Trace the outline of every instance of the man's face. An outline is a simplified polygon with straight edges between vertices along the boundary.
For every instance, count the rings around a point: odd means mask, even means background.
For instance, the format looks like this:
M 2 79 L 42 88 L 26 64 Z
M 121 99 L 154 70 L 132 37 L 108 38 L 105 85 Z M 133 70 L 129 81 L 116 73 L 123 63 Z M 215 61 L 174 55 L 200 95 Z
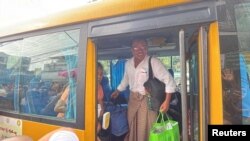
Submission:
M 140 60 L 138 61 L 142 61 L 145 57 L 147 54 L 147 45 L 146 41 L 142 40 L 135 40 L 134 42 L 133 40 L 132 47 L 132 53 L 135 59 Z

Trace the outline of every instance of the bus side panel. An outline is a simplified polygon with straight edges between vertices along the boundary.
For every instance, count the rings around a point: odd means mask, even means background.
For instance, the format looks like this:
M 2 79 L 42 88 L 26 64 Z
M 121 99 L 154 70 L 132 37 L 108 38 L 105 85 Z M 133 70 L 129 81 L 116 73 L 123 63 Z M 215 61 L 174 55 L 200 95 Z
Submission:
M 86 129 L 85 140 L 88 141 L 94 141 L 95 139 L 95 134 L 96 116 L 96 88 L 96 76 L 95 78 L 96 72 L 95 68 L 96 64 L 96 52 L 95 47 L 93 43 L 90 39 L 88 39 L 87 49 L 87 53 L 86 76 L 86 82 L 85 103 L 85 131 Z
M 42 137 L 48 133 L 59 128 L 60 128 L 60 126 L 56 126 L 48 124 L 39 123 L 30 121 L 27 121 L 23 120 L 23 125 L 22 134 L 25 135 L 29 136 L 35 141 Z M 84 133 L 84 131 L 80 130 L 74 130 L 77 135 L 78 136 L 80 141 L 83 141 Z
M 215 23 L 210 24 L 209 33 L 209 41 L 208 54 L 208 58 L 209 86 L 209 103 L 210 119 L 209 124 L 223 124 L 223 110 L 222 91 L 221 72 L 221 67 L 220 52 L 219 39 L 219 35 L 218 22 L 213 22 Z

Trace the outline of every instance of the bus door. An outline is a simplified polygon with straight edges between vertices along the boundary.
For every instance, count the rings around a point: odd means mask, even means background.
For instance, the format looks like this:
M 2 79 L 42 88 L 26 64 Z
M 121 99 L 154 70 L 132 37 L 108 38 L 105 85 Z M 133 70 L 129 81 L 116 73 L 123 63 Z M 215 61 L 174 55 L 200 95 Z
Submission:
M 184 115 L 182 120 L 183 124 L 183 140 L 199 141 L 199 140 L 203 141 L 207 140 L 207 130 L 206 132 L 208 110 L 207 109 L 207 99 L 208 94 L 207 89 L 207 33 L 204 26 L 200 27 L 196 27 L 194 31 L 190 33 L 185 32 L 185 30 L 179 30 L 179 39 L 181 62 L 181 67 L 182 73 L 181 77 L 182 81 L 181 82 L 182 104 L 182 114 L 187 116 L 186 119 Z

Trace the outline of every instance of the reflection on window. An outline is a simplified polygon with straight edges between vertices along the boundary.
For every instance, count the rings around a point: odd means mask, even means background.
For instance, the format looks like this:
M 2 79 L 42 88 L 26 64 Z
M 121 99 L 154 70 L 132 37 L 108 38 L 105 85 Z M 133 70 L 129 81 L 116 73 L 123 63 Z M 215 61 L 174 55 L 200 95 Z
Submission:
M 224 124 L 250 124 L 250 83 L 249 79 L 250 65 L 250 39 L 249 41 L 250 33 L 250 3 L 246 1 L 225 0 L 221 0 L 217 8 L 218 13 L 225 13 L 222 15 L 219 14 L 220 32 L 221 59 L 222 69 L 223 107 Z
M 8 110 L 28 114 L 42 115 L 47 116 L 70 119 L 75 119 L 76 111 L 76 84 L 77 74 L 78 54 L 79 30 L 70 30 L 72 31 L 67 31 L 44 35 L 27 38 L 13 42 L 3 43 L 0 46 L 0 108 L 4 110 Z

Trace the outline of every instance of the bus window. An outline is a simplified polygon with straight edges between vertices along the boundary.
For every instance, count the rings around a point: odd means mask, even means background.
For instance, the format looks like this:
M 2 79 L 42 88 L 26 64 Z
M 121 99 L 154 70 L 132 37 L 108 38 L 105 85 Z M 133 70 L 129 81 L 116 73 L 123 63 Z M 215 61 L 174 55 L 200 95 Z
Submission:
M 180 88 L 180 84 L 181 80 L 180 75 L 181 71 L 180 66 L 180 57 L 178 56 L 168 56 L 166 57 L 158 57 L 165 66 L 167 68 L 171 68 L 173 71 L 175 81 L 178 87 L 177 86 L 179 92 Z
M 220 34 L 221 58 L 222 77 L 223 95 L 223 104 L 224 120 L 224 124 L 250 124 L 250 88 L 249 81 L 250 63 L 249 58 L 250 48 L 250 44 L 249 40 L 250 36 L 250 9 L 250 5 L 248 2 L 229 0 L 223 0 L 220 5 L 217 6 L 218 14 L 219 12 L 218 19 L 220 24 L 219 28 Z
M 47 116 L 51 118 L 60 118 L 68 120 L 75 120 L 76 108 L 76 88 L 78 57 L 79 29 L 73 30 L 59 32 L 26 38 L 12 42 L 2 43 L 0 49 L 0 59 L 1 63 L 0 78 L 0 108 L 3 110 L 13 111 L 17 113 L 39 116 Z M 64 105 L 63 109 L 58 110 L 54 107 L 60 103 Z

